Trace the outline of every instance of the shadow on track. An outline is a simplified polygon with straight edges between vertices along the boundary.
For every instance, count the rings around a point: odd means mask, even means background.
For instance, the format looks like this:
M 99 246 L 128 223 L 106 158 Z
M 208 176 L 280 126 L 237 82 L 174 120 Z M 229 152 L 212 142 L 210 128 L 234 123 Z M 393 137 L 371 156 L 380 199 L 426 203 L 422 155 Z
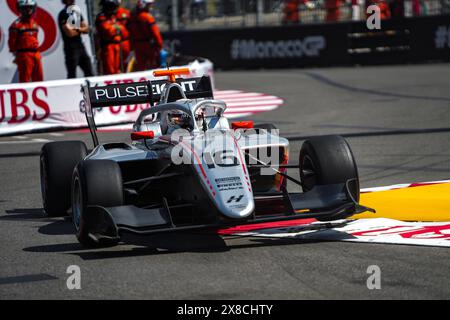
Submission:
M 212 235 L 199 234 L 177 233 L 179 234 L 165 234 L 142 237 L 127 234 L 122 237 L 122 241 L 118 246 L 106 248 L 86 248 L 77 243 L 65 243 L 37 246 L 24 248 L 23 251 L 30 252 L 65 253 L 79 256 L 84 260 L 93 260 L 130 257 L 185 252 L 222 252 L 230 250 L 221 236 L 216 234 Z
M 293 245 L 304 243 L 319 243 L 324 241 L 311 240 L 291 239 L 261 238 L 237 236 L 221 236 L 214 233 L 174 233 L 144 236 L 139 236 L 128 234 L 124 234 L 121 242 L 118 246 L 106 248 L 86 248 L 81 246 L 78 242 L 68 243 L 64 243 L 36 246 L 24 248 L 23 251 L 30 252 L 62 253 L 78 256 L 84 260 L 96 260 L 144 256 L 188 252 L 211 253 L 220 253 L 238 249 L 264 247 L 270 246 Z M 73 227 L 70 221 L 68 219 L 53 222 L 48 225 L 39 228 L 39 232 L 49 235 L 73 234 Z
M 51 217 L 47 216 L 42 208 L 18 208 L 20 209 L 6 210 L 7 216 L 0 217 L 0 220 L 8 220 L 12 221 L 23 220 L 39 222 L 49 222 L 49 223 L 38 228 L 38 232 L 44 235 L 65 235 L 74 234 L 74 229 L 73 225 L 69 216 L 61 217 Z
M 71 220 L 67 217 L 62 220 L 61 219 L 53 220 L 51 223 L 41 227 L 38 230 L 39 233 L 46 235 L 67 235 L 74 234 L 75 230 Z
M 40 152 L 25 152 L 21 153 L 16 153 L 0 154 L 0 159 L 3 158 L 13 158 L 28 157 L 39 156 L 40 154 Z
M 0 217 L 0 221 L 18 221 L 23 220 L 41 222 L 50 222 L 55 221 L 55 218 L 51 218 L 45 215 L 45 213 L 42 208 L 16 208 L 18 209 L 6 210 L 7 215 Z
M 7 215 L 0 217 L 0 221 L 4 220 L 7 221 L 17 221 L 24 220 L 36 222 L 49 222 L 49 224 L 39 227 L 38 232 L 45 235 L 65 235 L 72 234 L 74 232 L 70 217 L 51 217 L 47 216 L 42 208 L 16 208 L 18 209 L 6 210 Z
M 9 214 L 28 214 L 36 218 L 40 216 L 43 217 L 45 217 L 45 213 L 43 209 L 44 208 L 18 208 L 16 209 L 6 210 L 6 213 Z

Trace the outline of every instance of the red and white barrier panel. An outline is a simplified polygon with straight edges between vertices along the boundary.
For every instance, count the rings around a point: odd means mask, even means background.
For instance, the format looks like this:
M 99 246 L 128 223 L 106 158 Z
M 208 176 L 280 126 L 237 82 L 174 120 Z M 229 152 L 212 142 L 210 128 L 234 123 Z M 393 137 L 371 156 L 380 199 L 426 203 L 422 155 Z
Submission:
M 290 226 L 276 227 L 266 226 L 266 229 L 242 230 L 237 229 L 231 230 L 222 230 L 221 234 L 258 237 L 281 238 L 289 238 L 303 240 L 334 241 L 364 242 L 369 243 L 394 244 L 450 247 L 450 222 L 407 222 L 383 218 L 374 218 L 376 219 L 344 220 L 340 220 L 326 223 L 322 222 L 300 221 Z

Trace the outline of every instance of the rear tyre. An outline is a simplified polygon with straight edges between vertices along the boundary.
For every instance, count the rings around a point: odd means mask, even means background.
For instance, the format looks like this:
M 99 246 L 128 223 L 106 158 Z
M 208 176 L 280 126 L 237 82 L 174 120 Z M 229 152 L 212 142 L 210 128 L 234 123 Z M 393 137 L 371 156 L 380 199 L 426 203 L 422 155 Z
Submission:
M 44 209 L 48 216 L 62 216 L 66 215 L 71 203 L 70 195 L 71 191 L 71 180 L 73 171 L 78 162 L 84 159 L 87 154 L 87 147 L 82 141 L 61 141 L 59 142 L 51 142 L 44 145 L 41 150 L 40 159 L 40 171 L 41 191 Z
M 261 129 L 265 130 L 270 133 L 277 135 L 279 135 L 279 132 L 274 130 L 278 130 L 278 129 L 274 124 L 270 123 L 262 123 L 264 124 L 259 124 L 254 126 L 254 129 Z
M 109 160 L 86 160 L 80 162 L 74 170 L 72 182 L 72 207 L 73 221 L 75 226 L 77 239 L 83 245 L 89 247 L 108 246 L 117 245 L 118 239 L 102 239 L 98 242 L 89 236 L 90 232 L 99 227 L 93 224 L 96 219 L 89 219 L 87 207 L 92 205 L 105 207 L 120 206 L 124 204 L 122 178 L 120 167 L 115 161 Z
M 303 191 L 307 192 L 317 185 L 321 185 L 345 183 L 349 180 L 354 180 L 349 185 L 350 192 L 355 201 L 359 201 L 359 180 L 357 168 L 353 154 L 346 140 L 340 136 L 323 136 L 312 138 L 304 142 L 301 149 L 299 158 L 300 172 L 300 177 Z M 350 214 L 346 213 L 339 216 L 335 216 L 331 218 L 318 218 L 318 220 L 325 221 L 346 218 Z

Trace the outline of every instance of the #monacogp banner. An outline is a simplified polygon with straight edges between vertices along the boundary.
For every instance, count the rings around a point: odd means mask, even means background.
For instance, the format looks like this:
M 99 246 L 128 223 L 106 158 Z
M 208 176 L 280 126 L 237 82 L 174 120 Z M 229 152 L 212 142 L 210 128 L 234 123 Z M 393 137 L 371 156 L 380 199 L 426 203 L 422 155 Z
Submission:
M 88 79 L 92 86 L 136 82 L 155 79 L 152 70 L 147 71 L 116 75 L 74 79 L 0 85 L 0 135 L 5 135 L 30 132 L 43 131 L 50 129 L 83 127 L 87 125 L 82 102 L 83 98 L 81 87 Z M 140 105 L 130 105 L 104 108 L 96 110 L 95 119 L 97 125 L 115 124 L 135 121 L 140 111 L 149 107 L 149 103 Z M 201 63 L 196 60 L 187 65 L 191 72 L 188 77 L 199 77 L 204 75 L 213 76 L 213 65 L 209 60 L 201 59 Z
M 65 7 L 60 0 L 37 0 L 37 6 L 35 17 L 39 26 L 39 40 L 44 73 L 44 80 L 66 79 L 67 74 L 64 60 L 63 43 L 57 21 L 58 14 Z M 18 18 L 19 13 L 16 7 L 16 0 L 0 0 L 0 84 L 13 83 L 18 82 L 17 65 L 13 63 L 14 57 L 9 51 L 8 44 L 8 34 L 9 26 Z M 75 3 L 80 7 L 83 16 L 87 21 L 87 9 L 85 1 L 80 0 Z M 92 57 L 92 52 L 88 34 L 82 37 L 88 54 Z

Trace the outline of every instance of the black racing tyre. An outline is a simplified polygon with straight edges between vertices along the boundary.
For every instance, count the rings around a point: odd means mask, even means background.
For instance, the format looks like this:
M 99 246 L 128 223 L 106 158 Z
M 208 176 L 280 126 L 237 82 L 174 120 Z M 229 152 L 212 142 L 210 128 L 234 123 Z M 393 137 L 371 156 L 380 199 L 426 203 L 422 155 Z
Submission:
M 314 137 L 304 142 L 301 148 L 299 159 L 300 173 L 300 177 L 303 191 L 306 192 L 310 190 L 316 185 L 325 185 L 329 184 L 346 183 L 349 179 L 354 181 L 348 185 L 354 200 L 359 201 L 359 180 L 357 167 L 354 158 L 353 154 L 346 140 L 342 136 L 326 136 Z M 345 217 L 333 217 L 333 219 L 339 219 Z M 318 220 L 327 220 L 325 217 Z
M 254 129 L 263 129 L 269 132 L 270 133 L 275 134 L 275 132 L 278 136 L 278 131 L 274 132 L 274 130 L 278 130 L 278 129 L 274 124 L 270 123 L 261 123 L 263 124 L 258 124 L 254 126 Z
M 84 160 L 77 165 L 73 173 L 72 184 L 72 213 L 78 241 L 83 245 L 88 247 L 97 246 L 109 246 L 117 244 L 118 239 L 104 240 L 97 242 L 89 237 L 89 233 L 97 226 L 90 225 L 88 215 L 87 207 L 93 205 L 105 207 L 120 206 L 124 203 L 122 175 L 119 165 L 115 161 L 109 160 Z
M 43 202 L 43 207 L 48 216 L 65 216 L 71 204 L 71 182 L 73 170 L 78 163 L 86 157 L 87 153 L 87 146 L 81 141 L 59 141 L 57 142 L 51 142 L 44 145 L 41 150 L 40 159 L 40 171 L 41 191 Z

